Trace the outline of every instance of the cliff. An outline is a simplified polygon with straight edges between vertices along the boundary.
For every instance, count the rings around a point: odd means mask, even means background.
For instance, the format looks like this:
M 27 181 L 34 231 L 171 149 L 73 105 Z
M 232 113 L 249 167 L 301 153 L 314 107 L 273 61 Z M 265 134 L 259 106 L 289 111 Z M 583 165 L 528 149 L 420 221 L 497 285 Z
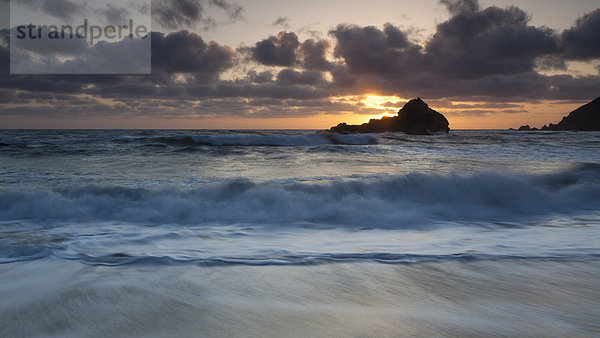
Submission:
M 600 97 L 591 102 L 578 108 L 562 119 L 562 121 L 555 125 L 551 123 L 547 126 L 543 126 L 540 130 L 547 131 L 600 131 Z M 519 128 L 518 131 L 537 131 L 537 128 L 532 128 L 527 125 Z

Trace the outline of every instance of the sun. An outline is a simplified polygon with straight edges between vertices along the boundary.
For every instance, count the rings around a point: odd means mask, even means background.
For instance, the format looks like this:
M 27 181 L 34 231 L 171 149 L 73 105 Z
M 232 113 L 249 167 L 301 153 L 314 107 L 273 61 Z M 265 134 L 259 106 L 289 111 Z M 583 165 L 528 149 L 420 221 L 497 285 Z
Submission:
M 379 95 L 367 94 L 361 102 L 365 108 L 379 110 L 383 111 L 379 114 L 375 114 L 369 115 L 369 119 L 380 119 L 385 116 L 396 116 L 397 111 L 400 109 L 401 103 L 407 101 L 406 99 L 396 96 L 383 96 Z

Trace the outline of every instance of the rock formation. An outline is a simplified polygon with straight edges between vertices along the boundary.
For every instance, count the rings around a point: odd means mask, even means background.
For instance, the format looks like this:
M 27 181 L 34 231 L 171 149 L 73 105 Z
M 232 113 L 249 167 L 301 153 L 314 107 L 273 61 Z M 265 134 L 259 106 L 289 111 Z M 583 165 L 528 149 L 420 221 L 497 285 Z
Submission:
M 591 102 L 575 110 L 565 117 L 557 125 L 550 123 L 547 127 L 546 125 L 541 128 L 542 131 L 600 131 L 600 97 Z M 528 126 L 524 126 L 518 129 L 520 131 L 539 130 L 536 128 L 531 128 Z
M 450 129 L 448 120 L 443 115 L 432 109 L 424 102 L 419 98 L 410 101 L 398 112 L 398 116 L 392 117 L 384 117 L 381 119 L 372 119 L 367 123 L 360 125 L 348 125 L 345 123 L 341 123 L 330 129 L 331 132 L 342 133 L 371 133 L 394 132 L 403 132 L 412 135 L 430 135 L 436 132 L 443 132 L 448 133 Z
M 528 125 L 524 125 L 517 129 L 519 131 L 538 131 L 539 129 L 535 127 L 533 128 L 532 128 Z M 508 130 L 513 130 L 513 131 L 516 129 L 511 128 Z
M 548 130 L 561 131 L 565 130 L 572 131 L 600 131 L 600 97 L 593 101 L 575 110 L 565 117 L 557 125 L 551 124 L 548 126 Z

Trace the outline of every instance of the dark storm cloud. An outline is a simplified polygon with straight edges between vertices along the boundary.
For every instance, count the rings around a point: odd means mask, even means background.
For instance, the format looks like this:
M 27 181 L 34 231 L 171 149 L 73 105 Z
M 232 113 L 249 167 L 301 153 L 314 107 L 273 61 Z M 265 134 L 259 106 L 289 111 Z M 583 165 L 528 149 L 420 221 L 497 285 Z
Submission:
M 503 75 L 522 74 L 532 72 L 538 67 L 542 69 L 565 69 L 565 61 L 560 39 L 557 33 L 547 28 L 530 26 L 530 16 L 522 10 L 513 6 L 505 8 L 491 7 L 480 9 L 477 0 L 445 0 L 440 2 L 447 7 L 452 15 L 448 20 L 437 25 L 436 31 L 423 47 L 410 41 L 406 31 L 387 23 L 383 29 L 371 26 L 339 25 L 329 33 L 336 39 L 334 55 L 344 61 L 350 73 L 363 76 L 368 75 L 376 75 L 386 78 L 393 77 L 410 78 L 426 73 L 434 73 L 437 80 L 446 77 L 448 80 L 481 78 L 493 75 Z M 597 12 L 593 12 L 578 21 L 577 26 L 563 34 L 564 44 L 573 46 L 584 45 L 579 51 L 579 55 L 591 56 L 597 53 L 599 43 L 592 43 L 593 38 L 597 40 L 600 34 L 595 34 L 597 21 L 600 17 Z M 577 48 L 573 47 L 570 55 L 576 55 Z
M 313 71 L 308 70 L 308 71 L 299 72 L 291 69 L 284 69 L 278 73 L 277 78 L 277 83 L 283 85 L 311 85 L 315 86 L 323 83 L 324 79 L 321 72 Z
M 65 92 L 78 93 L 93 92 L 100 95 L 111 92 L 115 88 L 122 86 L 123 93 L 138 94 L 132 89 L 135 88 L 153 93 L 157 84 L 168 87 L 160 89 L 163 93 L 168 92 L 171 87 L 176 88 L 174 79 L 177 74 L 181 73 L 188 74 L 197 81 L 215 81 L 222 72 L 228 69 L 233 65 L 234 51 L 228 47 L 220 45 L 214 42 L 206 42 L 197 34 L 186 31 L 167 34 L 152 32 L 152 75 L 141 76 L 127 75 L 8 75 L 10 55 L 8 46 L 0 46 L 0 62 L 3 74 L 0 78 L 0 88 L 11 88 L 32 91 Z M 92 48 L 95 56 L 87 57 L 77 57 L 63 62 L 73 69 L 84 69 L 88 63 L 111 60 L 125 65 L 130 61 L 134 61 L 138 58 L 121 58 L 129 50 L 143 40 L 123 40 L 118 42 L 98 44 Z M 93 89 L 86 89 L 89 85 L 93 85 Z M 59 63 L 56 67 L 64 66 Z
M 324 98 L 330 95 L 329 91 L 325 89 L 312 86 L 300 85 L 293 84 L 284 86 L 277 83 L 256 84 L 252 85 L 242 83 L 226 82 L 225 81 L 215 86 L 205 85 L 187 88 L 188 94 L 194 97 L 211 97 L 215 98 L 226 97 L 245 97 L 247 98 L 258 97 L 278 99 L 299 99 L 299 100 Z
M 422 60 L 421 47 L 408 41 L 406 34 L 396 27 L 387 23 L 382 30 L 372 26 L 362 27 L 351 25 L 339 25 L 330 32 L 338 41 L 334 51 L 335 56 L 343 59 L 351 72 L 355 74 L 368 74 L 401 73 L 411 70 L 422 68 L 420 64 Z
M 577 78 L 567 75 L 546 76 L 533 72 L 520 74 L 506 75 L 493 75 L 476 79 L 464 79 L 449 81 L 437 78 L 432 75 L 417 79 L 412 79 L 403 82 L 381 81 L 380 86 L 391 92 L 395 91 L 416 96 L 422 96 L 430 98 L 439 98 L 450 97 L 456 99 L 479 101 L 503 101 L 509 99 L 514 102 L 520 102 L 549 99 L 558 100 L 588 100 L 598 96 L 598 86 L 600 82 L 600 76 L 590 76 Z
M 281 31 L 277 36 L 272 36 L 257 43 L 252 50 L 252 56 L 254 60 L 264 65 L 271 66 L 293 66 L 297 61 L 296 51 L 300 45 L 297 35 L 292 32 L 285 32 Z
M 479 10 L 479 4 L 478 0 L 440 0 L 439 2 L 446 7 L 451 14 L 455 14 L 467 12 L 475 12 Z
M 243 53 L 247 53 L 251 55 L 251 59 L 263 65 L 286 67 L 299 66 L 311 70 L 319 70 L 323 71 L 331 69 L 332 63 L 327 60 L 327 53 L 330 47 L 330 42 L 326 40 L 307 39 L 301 44 L 296 33 L 282 31 L 276 36 L 272 36 L 256 43 L 254 47 L 250 48 L 242 48 L 238 50 Z
M 561 34 L 562 42 L 566 50 L 566 57 L 570 59 L 580 60 L 599 59 L 600 57 L 600 8 L 588 13 L 578 19 L 575 25 Z
M 6 75 L 4 74 L 9 74 L 10 70 L 10 51 L 8 46 L 4 45 L 0 45 L 0 80 Z
M 152 11 L 153 17 L 159 25 L 169 29 L 176 29 L 184 27 L 192 27 L 201 22 L 205 22 L 206 19 L 203 17 L 204 11 L 203 1 L 195 0 L 158 0 L 153 2 Z
M 205 42 L 200 35 L 185 30 L 166 35 L 162 33 L 152 32 L 152 64 L 153 72 L 176 73 L 190 73 L 201 74 L 213 78 L 233 65 L 234 51 L 227 47 L 219 45 L 215 42 Z
M 209 4 L 217 7 L 225 11 L 229 16 L 231 20 L 238 20 L 243 18 L 243 7 L 239 5 L 228 2 L 224 0 L 209 0 Z
M 257 71 L 251 70 L 253 71 L 249 71 L 247 75 L 247 79 L 252 83 L 265 83 L 272 82 L 273 80 L 273 75 L 270 71 L 266 71 L 258 73 Z
M 469 10 L 457 12 L 449 20 L 438 25 L 436 33 L 426 44 L 425 51 L 426 64 L 429 70 L 459 78 L 474 78 L 496 74 L 515 74 L 533 71 L 537 57 L 559 52 L 559 46 L 556 35 L 548 28 L 539 28 L 528 25 L 530 18 L 528 14 L 516 7 L 501 8 L 495 7 L 489 7 L 483 10 L 477 11 Z
M 333 78 L 334 83 L 335 87 L 343 89 L 349 90 L 349 88 L 355 88 L 358 81 L 359 77 L 355 75 L 349 73 L 346 66 L 337 64 L 339 65 L 334 65 L 330 72 Z
M 75 2 L 67 0 L 45 0 L 42 5 L 42 9 L 47 13 L 52 15 L 58 18 L 67 19 L 71 18 L 78 13 L 82 9 L 81 5 Z
M 115 23 L 119 23 L 126 22 L 131 15 L 128 9 L 123 7 L 118 7 L 111 3 L 107 3 L 106 8 L 101 9 L 101 14 L 110 22 Z
M 538 57 L 559 52 L 558 39 L 552 30 L 527 25 L 530 19 L 525 12 L 515 7 L 504 8 L 491 7 L 478 11 L 478 3 L 474 1 L 444 1 L 453 14 L 449 20 L 438 25 L 436 32 L 423 48 L 409 41 L 407 34 L 399 28 L 387 23 L 382 30 L 374 26 L 361 27 L 350 25 L 340 25 L 330 33 L 336 38 L 335 56 L 343 59 L 351 73 L 360 75 L 371 74 L 402 76 L 411 76 L 417 73 L 431 72 L 452 78 L 475 78 L 498 74 L 517 74 L 533 71 Z
M 15 102 L 15 100 L 17 97 L 17 92 L 16 90 L 6 89 L 2 89 L 4 90 L 0 90 L 0 103 L 10 103 Z
M 26 5 L 35 10 L 40 11 L 53 16 L 60 19 L 66 20 L 70 19 L 81 12 L 85 7 L 73 1 L 65 0 L 21 0 L 20 4 Z
M 519 8 L 513 6 L 505 8 L 491 7 L 481 9 L 476 0 L 448 0 L 439 2 L 452 14 L 448 20 L 437 25 L 436 31 L 423 47 L 412 43 L 408 37 L 409 33 L 388 23 L 382 29 L 371 26 L 339 25 L 329 33 L 336 39 L 334 55 L 343 61 L 342 65 L 337 65 L 330 71 L 337 89 L 345 87 L 348 92 L 375 92 L 388 95 L 423 96 L 430 98 L 452 97 L 457 98 L 494 100 L 498 98 L 513 98 L 517 100 L 556 99 L 588 99 L 597 97 L 600 84 L 600 77 L 546 76 L 537 73 L 535 69 L 566 69 L 563 41 L 572 36 L 571 42 L 587 39 L 598 39 L 599 34 L 587 34 L 593 31 L 596 23 L 596 11 L 579 20 L 577 25 L 561 35 L 547 28 L 530 26 L 530 16 Z M 598 44 L 590 43 L 584 55 L 594 55 Z
M 440 108 L 463 109 L 506 109 L 511 108 L 517 110 L 516 108 L 520 109 L 520 110 L 524 109 L 524 106 L 520 104 L 501 102 L 492 102 L 473 104 L 456 104 L 450 101 L 441 99 L 443 100 L 432 100 L 431 103 Z
M 330 42 L 326 40 L 322 40 L 306 39 L 300 47 L 300 54 L 302 55 L 303 63 L 304 67 L 308 69 L 324 70 L 328 70 L 332 68 L 332 63 L 327 60 L 327 53 L 330 47 Z
M 217 22 L 213 17 L 206 15 L 206 5 L 211 5 L 224 10 L 232 21 L 238 20 L 243 18 L 243 7 L 224 0 L 208 0 L 208 3 L 204 0 L 154 0 L 152 3 L 152 13 L 153 17 L 159 25 L 165 28 L 174 30 L 179 29 L 196 27 L 199 25 L 206 27 L 216 26 Z

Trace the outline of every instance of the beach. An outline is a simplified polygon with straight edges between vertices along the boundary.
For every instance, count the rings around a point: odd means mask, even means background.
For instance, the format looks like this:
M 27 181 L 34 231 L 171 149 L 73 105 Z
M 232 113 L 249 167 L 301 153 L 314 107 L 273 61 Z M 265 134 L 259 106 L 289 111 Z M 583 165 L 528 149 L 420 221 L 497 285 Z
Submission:
M 597 334 L 600 296 L 597 286 L 600 265 L 598 260 L 507 260 L 401 264 L 349 263 L 308 266 L 253 266 L 173 267 L 140 266 L 135 268 L 86 266 L 74 262 L 40 261 L 0 266 L 1 286 L 0 322 L 5 336 L 157 336 L 241 336 L 295 337 L 306 336 L 476 336 L 487 335 L 510 336 L 592 336 Z
M 319 131 L 1 131 L 0 211 L 0 324 L 3 336 L 271 336 L 593 336 L 598 334 L 600 258 L 600 158 L 598 133 L 481 131 L 454 131 L 447 135 L 411 136 L 395 133 L 338 136 Z

